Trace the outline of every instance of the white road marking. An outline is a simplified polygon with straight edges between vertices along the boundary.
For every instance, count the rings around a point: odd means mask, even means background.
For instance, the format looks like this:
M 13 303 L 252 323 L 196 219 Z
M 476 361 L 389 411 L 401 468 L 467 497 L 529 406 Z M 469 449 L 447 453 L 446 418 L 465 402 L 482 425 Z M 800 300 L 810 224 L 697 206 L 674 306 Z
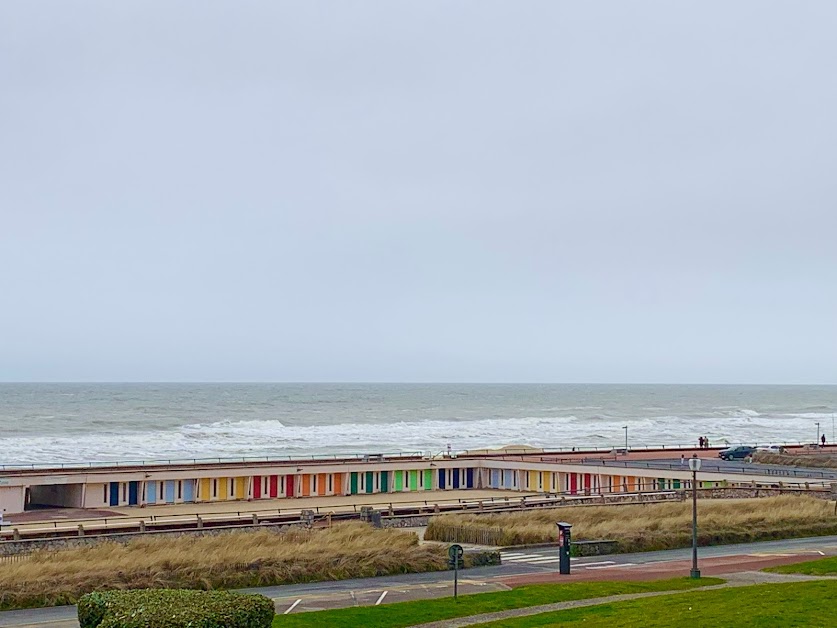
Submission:
M 588 569 L 606 569 L 624 567 L 631 566 L 635 566 L 637 563 L 621 563 L 619 564 L 602 565 L 596 566 L 592 566 Z
M 526 554 L 514 556 L 509 557 L 501 554 L 501 559 L 505 558 L 509 562 L 528 562 L 534 559 L 544 558 L 542 555 Z
M 588 568 L 596 566 L 607 565 L 611 565 L 615 564 L 614 561 L 601 561 L 599 562 L 595 562 L 580 564 L 576 566 L 579 568 Z
M 515 552 L 501 552 L 501 561 L 504 563 L 519 563 L 542 564 L 546 564 L 560 561 L 559 555 L 553 554 L 530 554 Z M 571 557 L 570 560 L 574 563 L 580 559 L 576 557 Z
M 381 604 L 381 603 L 387 595 L 388 591 L 384 590 L 386 591 L 383 591 L 378 599 L 375 604 L 376 606 Z
M 286 615 L 290 613 L 302 600 L 303 599 L 298 599 L 282 614 Z
M 818 550 L 817 553 L 822 556 L 825 556 L 825 553 L 821 551 Z

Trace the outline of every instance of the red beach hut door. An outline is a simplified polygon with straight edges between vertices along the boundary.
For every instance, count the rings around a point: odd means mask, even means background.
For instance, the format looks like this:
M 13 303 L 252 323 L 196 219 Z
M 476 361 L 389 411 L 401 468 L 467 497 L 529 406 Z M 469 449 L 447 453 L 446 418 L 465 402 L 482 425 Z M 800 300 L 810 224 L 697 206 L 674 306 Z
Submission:
M 253 476 L 253 496 L 255 500 L 261 498 L 261 476 Z

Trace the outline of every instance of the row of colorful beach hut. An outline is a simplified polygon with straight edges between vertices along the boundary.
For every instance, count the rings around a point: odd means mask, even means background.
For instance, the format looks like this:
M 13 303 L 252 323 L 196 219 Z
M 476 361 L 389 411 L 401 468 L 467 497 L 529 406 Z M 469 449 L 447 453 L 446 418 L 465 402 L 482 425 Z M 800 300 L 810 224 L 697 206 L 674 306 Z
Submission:
M 396 470 L 325 473 L 299 473 L 138 481 L 110 482 L 102 487 L 102 505 L 114 506 L 243 500 L 258 500 L 320 496 L 332 496 L 420 491 L 468 489 L 499 489 L 545 493 L 588 494 L 678 489 L 682 487 L 679 479 L 555 472 L 538 470 L 465 467 L 461 468 Z

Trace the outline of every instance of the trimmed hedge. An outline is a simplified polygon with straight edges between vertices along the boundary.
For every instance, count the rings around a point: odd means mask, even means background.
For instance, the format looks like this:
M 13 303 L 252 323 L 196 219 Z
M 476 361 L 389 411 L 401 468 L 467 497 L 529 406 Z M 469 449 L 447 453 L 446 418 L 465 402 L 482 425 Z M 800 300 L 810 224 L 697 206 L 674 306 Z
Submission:
M 242 594 L 224 591 L 209 591 L 166 589 L 149 589 L 94 592 L 81 597 L 77 603 L 80 628 L 270 628 L 274 615 L 274 604 L 269 598 L 256 594 Z
M 465 567 L 496 566 L 501 564 L 501 556 L 499 551 L 487 551 L 465 552 L 464 557 Z

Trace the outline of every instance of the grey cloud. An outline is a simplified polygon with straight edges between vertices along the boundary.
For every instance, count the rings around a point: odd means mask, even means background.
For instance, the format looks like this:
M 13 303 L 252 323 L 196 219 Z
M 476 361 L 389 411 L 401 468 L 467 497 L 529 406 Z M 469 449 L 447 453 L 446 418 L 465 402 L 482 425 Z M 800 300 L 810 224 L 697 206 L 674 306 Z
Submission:
M 834 382 L 837 377 L 835 191 L 837 83 L 832 81 L 837 7 L 833 2 L 331 2 L 7 2 L 0 11 L 0 380 L 221 380 Z

